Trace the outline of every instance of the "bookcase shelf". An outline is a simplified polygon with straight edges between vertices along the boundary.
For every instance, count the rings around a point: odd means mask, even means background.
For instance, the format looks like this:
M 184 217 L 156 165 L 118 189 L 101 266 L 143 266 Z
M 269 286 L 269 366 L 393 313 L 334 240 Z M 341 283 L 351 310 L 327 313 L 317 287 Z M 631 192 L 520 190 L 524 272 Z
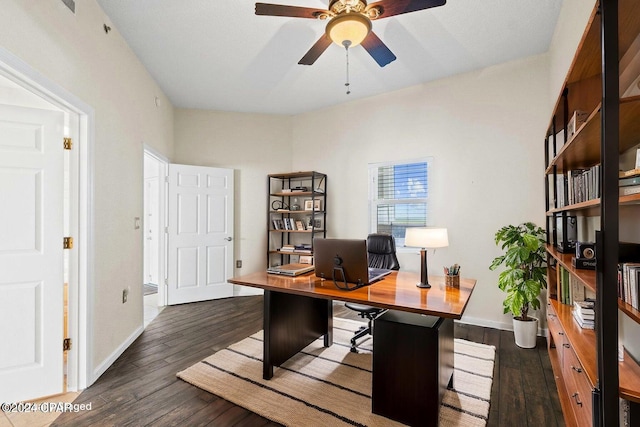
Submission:
M 563 173 L 570 170 L 582 168 L 598 164 L 600 160 L 601 118 L 601 103 L 587 118 L 586 122 L 579 127 L 576 132 L 560 149 L 556 156 L 551 161 L 545 172 L 551 174 L 555 165 L 557 173 Z M 640 96 L 620 99 L 620 152 L 626 151 L 638 144 L 638 135 L 640 131 Z
M 316 171 L 302 171 L 300 172 L 269 174 L 267 180 L 268 207 L 267 214 L 267 267 L 297 262 L 297 257 L 304 256 L 313 256 L 313 237 L 326 237 L 327 197 L 327 175 Z M 284 245 L 307 245 L 311 250 L 280 250 Z
M 640 203 L 640 194 L 619 196 L 611 184 L 620 170 L 619 158 L 640 143 L 640 96 L 619 98 L 626 88 L 619 88 L 618 77 L 611 70 L 617 70 L 623 57 L 636 58 L 640 36 L 640 3 L 636 0 L 617 0 L 617 40 L 610 38 L 616 25 L 613 2 L 597 1 L 578 46 L 553 112 L 545 140 L 545 168 L 548 271 L 548 302 L 547 322 L 549 329 L 548 345 L 566 425 L 613 425 L 618 416 L 615 385 L 617 381 L 619 396 L 630 401 L 630 425 L 637 425 L 640 412 L 640 366 L 628 352 L 622 362 L 618 362 L 617 331 L 618 316 L 625 316 L 640 325 L 640 312 L 617 296 L 616 258 L 619 230 L 631 225 L 618 222 L 633 221 Z M 596 253 L 598 271 L 573 268 L 574 253 L 558 251 L 557 246 L 565 247 L 569 217 L 599 217 L 600 227 L 583 227 L 580 231 L 590 233 L 577 241 L 599 241 L 603 254 Z M 582 329 L 573 316 L 573 304 L 566 304 L 566 288 L 559 290 L 565 282 L 560 276 L 558 265 L 567 270 L 575 286 L 584 286 L 596 299 L 596 330 Z M 571 396 L 579 395 L 583 402 L 592 391 L 594 395 L 592 412 Z M 600 197 L 567 205 L 569 189 L 574 197 L 587 195 Z M 569 124 L 577 111 L 586 112 L 584 122 Z M 580 381 L 574 373 L 583 370 L 586 379 L 582 385 L 590 390 L 581 389 Z M 617 100 L 618 116 L 610 113 Z M 595 236 L 594 228 L 602 230 L 599 237 Z M 601 419 L 593 419 L 594 414 L 601 414 Z M 625 215 L 617 215 L 623 209 L 627 210 Z
M 551 245 L 547 245 L 547 252 L 561 265 L 580 281 L 583 286 L 587 287 L 590 291 L 596 292 L 596 274 L 594 270 L 578 269 L 572 266 L 572 262 L 573 254 L 569 253 L 561 253 L 556 248 Z
M 618 303 L 619 309 L 636 322 L 640 324 L 640 311 L 634 308 L 630 305 L 620 299 L 618 299 Z

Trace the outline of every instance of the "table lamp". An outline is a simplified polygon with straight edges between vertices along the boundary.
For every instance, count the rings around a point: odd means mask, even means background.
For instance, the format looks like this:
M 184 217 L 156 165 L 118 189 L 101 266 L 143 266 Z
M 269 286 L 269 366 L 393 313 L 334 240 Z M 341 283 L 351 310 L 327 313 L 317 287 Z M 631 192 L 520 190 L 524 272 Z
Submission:
M 421 288 L 429 288 L 431 287 L 428 281 L 427 258 L 427 249 L 434 249 L 448 246 L 448 236 L 446 228 L 424 228 L 412 227 L 406 229 L 405 242 L 405 246 L 412 247 L 421 247 L 421 281 L 415 285 Z

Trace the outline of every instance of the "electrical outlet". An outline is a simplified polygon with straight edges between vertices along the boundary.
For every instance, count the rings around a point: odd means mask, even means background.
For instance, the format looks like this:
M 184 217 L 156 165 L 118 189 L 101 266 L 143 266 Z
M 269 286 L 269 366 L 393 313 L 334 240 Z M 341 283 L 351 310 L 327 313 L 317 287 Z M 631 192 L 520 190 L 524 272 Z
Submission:
M 128 293 L 129 293 L 128 289 L 123 289 L 122 298 L 122 302 L 123 304 L 127 302 L 128 298 Z
M 242 260 L 237 260 L 236 263 L 236 268 L 242 268 Z

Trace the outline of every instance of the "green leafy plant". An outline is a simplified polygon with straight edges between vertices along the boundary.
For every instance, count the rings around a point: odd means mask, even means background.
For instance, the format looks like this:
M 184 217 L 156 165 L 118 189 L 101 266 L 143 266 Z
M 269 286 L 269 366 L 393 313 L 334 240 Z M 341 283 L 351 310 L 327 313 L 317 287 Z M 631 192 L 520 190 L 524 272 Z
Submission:
M 492 271 L 504 264 L 505 270 L 500 273 L 498 281 L 499 288 L 507 294 L 503 304 L 505 314 L 511 312 L 516 319 L 526 321 L 532 320 L 528 315 L 530 309 L 539 309 L 541 304 L 539 298 L 542 289 L 547 287 L 546 274 L 545 230 L 530 222 L 516 226 L 512 225 L 504 226 L 495 233 L 495 243 L 505 251 L 504 255 L 495 258 L 489 267 Z

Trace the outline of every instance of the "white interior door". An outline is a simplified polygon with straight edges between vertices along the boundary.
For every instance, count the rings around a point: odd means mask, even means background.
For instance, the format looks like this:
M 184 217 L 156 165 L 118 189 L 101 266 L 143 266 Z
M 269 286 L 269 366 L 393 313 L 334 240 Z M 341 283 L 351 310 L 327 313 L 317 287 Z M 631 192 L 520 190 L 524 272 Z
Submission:
M 168 296 L 167 300 L 169 305 L 233 296 L 233 285 L 227 282 L 233 272 L 233 170 L 186 165 L 169 164 L 169 214 L 167 234 L 168 238 Z
M 64 117 L 62 112 L 4 105 L 0 105 L 0 244 L 0 336 L 3 342 L 0 354 L 0 402 L 14 402 L 61 393 L 63 389 L 63 231 L 64 170 L 63 143 Z

